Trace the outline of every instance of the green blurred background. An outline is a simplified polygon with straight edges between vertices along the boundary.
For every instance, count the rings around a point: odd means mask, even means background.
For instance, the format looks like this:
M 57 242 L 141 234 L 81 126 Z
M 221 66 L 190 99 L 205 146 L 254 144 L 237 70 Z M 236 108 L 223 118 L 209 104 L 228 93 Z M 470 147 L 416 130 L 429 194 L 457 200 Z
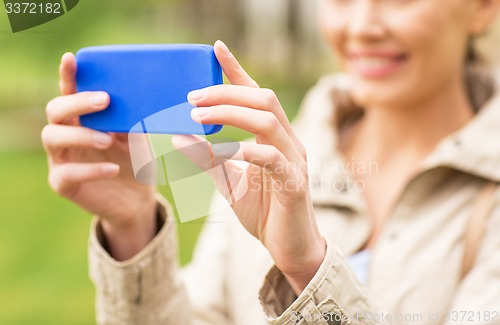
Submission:
M 52 193 L 47 184 L 47 162 L 40 143 L 40 133 L 45 123 L 44 111 L 46 103 L 58 94 L 57 75 L 60 57 L 66 51 L 76 52 L 79 48 L 95 45 L 127 43 L 203 43 L 212 44 L 219 38 L 226 42 L 247 70 L 261 86 L 275 90 L 290 119 L 294 117 L 304 94 L 320 75 L 333 71 L 335 66 L 317 30 L 317 0 L 147 0 L 137 1 L 115 0 L 82 0 L 76 8 L 58 19 L 41 26 L 15 34 L 11 32 L 4 6 L 0 6 L 0 182 L 0 325 L 94 324 L 94 290 L 87 274 L 87 241 L 90 215 Z M 203 220 L 179 224 L 180 255 L 182 264 L 188 262 Z M 488 54 L 499 57 L 499 38 L 497 31 L 486 45 Z M 226 126 L 220 135 L 225 138 L 241 139 L 249 135 Z M 169 188 L 160 188 L 162 192 L 168 196 Z
M 140 1 L 96 0 L 82 0 L 75 9 L 54 21 L 26 31 L 12 34 L 4 8 L 0 6 L 0 177 L 2 184 L 0 192 L 0 324 L 21 325 L 94 324 L 94 290 L 87 273 L 87 237 L 91 216 L 55 194 L 48 188 L 46 158 L 40 143 L 40 133 L 45 123 L 44 111 L 46 103 L 58 94 L 57 75 L 60 57 L 66 51 L 75 52 L 84 46 L 125 43 L 212 43 L 218 39 L 224 40 L 235 53 L 249 72 L 262 86 L 274 89 L 278 94 L 289 116 L 293 117 L 305 92 L 314 82 L 318 75 L 329 66 L 325 53 L 318 40 L 314 27 L 309 28 L 314 10 L 303 13 L 298 1 L 276 1 L 277 5 L 263 2 L 259 5 L 245 1 L 228 0 L 204 1 L 144 0 Z M 179 225 L 180 255 L 183 264 L 189 261 L 202 220 Z M 220 136 L 237 139 L 248 136 L 237 130 L 226 127 Z M 159 189 L 168 196 L 168 188 Z

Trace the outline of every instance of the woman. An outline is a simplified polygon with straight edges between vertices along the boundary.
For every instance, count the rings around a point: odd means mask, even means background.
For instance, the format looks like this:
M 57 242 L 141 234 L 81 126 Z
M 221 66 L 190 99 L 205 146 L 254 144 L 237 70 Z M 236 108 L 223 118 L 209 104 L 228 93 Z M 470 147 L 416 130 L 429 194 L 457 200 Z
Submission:
M 75 93 L 75 60 L 72 54 L 64 54 L 60 68 L 62 97 L 55 98 L 47 106 L 48 123 L 41 136 L 49 157 L 49 183 L 56 192 L 96 215 L 90 242 L 91 276 L 97 288 L 99 324 L 363 324 L 396 323 L 451 324 L 474 323 L 500 324 L 500 238 L 495 234 L 500 224 L 498 194 L 490 198 L 495 203 L 471 271 L 461 275 L 466 225 L 478 194 L 486 184 L 499 181 L 500 146 L 496 140 L 500 135 L 500 97 L 493 96 L 490 80 L 468 70 L 474 62 L 472 39 L 486 31 L 492 23 L 500 5 L 500 0 L 323 0 L 320 20 L 324 34 L 348 73 L 322 79 L 307 95 L 298 118 L 292 127 L 272 90 L 261 89 L 244 71 L 222 41 L 215 44 L 216 55 L 232 85 L 217 86 L 190 93 L 189 101 L 198 107 L 192 115 L 195 122 L 229 124 L 255 134 L 256 143 L 244 142 L 235 157 L 224 157 L 224 150 L 212 149 L 216 157 L 228 158 L 228 174 L 237 190 L 244 175 L 254 184 L 225 214 L 210 217 L 226 222 L 206 224 L 192 263 L 180 272 L 177 264 L 175 228 L 168 204 L 150 187 L 137 184 L 131 175 L 126 140 L 122 135 L 101 133 L 79 126 L 80 115 L 105 109 L 110 100 L 103 92 Z M 197 141 L 194 137 L 178 136 L 173 141 L 179 148 Z M 249 162 L 242 169 L 240 159 Z

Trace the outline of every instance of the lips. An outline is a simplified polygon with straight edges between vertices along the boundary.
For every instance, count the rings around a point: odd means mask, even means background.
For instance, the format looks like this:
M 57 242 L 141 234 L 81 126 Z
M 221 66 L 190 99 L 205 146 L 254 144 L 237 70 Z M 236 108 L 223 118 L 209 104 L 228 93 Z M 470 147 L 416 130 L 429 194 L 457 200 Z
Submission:
M 349 70 L 365 78 L 380 78 L 389 76 L 395 72 L 408 60 L 408 56 L 406 54 L 398 52 L 378 51 L 365 51 L 361 52 L 352 52 L 348 54 L 347 58 Z

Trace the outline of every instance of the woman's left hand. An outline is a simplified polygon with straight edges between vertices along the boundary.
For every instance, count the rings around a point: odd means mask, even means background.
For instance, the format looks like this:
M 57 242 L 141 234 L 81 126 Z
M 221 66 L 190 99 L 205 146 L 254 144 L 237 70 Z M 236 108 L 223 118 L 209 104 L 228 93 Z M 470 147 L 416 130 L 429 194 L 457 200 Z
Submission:
M 261 89 L 257 84 L 243 69 L 224 43 L 217 41 L 215 45 L 215 53 L 231 85 L 219 85 L 191 92 L 188 97 L 190 103 L 198 107 L 192 110 L 192 119 L 203 124 L 220 124 L 233 126 L 255 134 L 255 143 L 245 142 L 238 143 L 238 152 L 231 152 L 231 144 L 212 144 L 196 136 L 175 136 L 172 141 L 177 148 L 210 174 L 219 189 L 227 198 L 243 226 L 267 248 L 277 267 L 281 270 L 296 293 L 300 294 L 316 273 L 325 256 L 326 248 L 325 242 L 317 227 L 309 192 L 307 166 L 305 149 L 295 134 L 279 101 L 274 92 L 268 89 Z M 200 150 L 191 151 L 182 149 L 202 142 L 206 144 L 207 151 L 203 154 Z M 226 174 L 213 172 L 214 162 L 223 160 Z M 230 183 L 230 192 L 226 190 Z

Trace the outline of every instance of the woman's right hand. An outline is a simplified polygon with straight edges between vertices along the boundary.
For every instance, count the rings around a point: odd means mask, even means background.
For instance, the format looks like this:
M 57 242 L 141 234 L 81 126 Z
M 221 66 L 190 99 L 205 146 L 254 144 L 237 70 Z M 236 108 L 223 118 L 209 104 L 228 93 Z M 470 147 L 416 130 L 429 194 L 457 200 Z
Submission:
M 104 133 L 81 126 L 79 119 L 81 115 L 106 109 L 109 104 L 109 95 L 104 92 L 86 92 L 76 93 L 76 62 L 73 54 L 67 53 L 61 58 L 59 86 L 62 96 L 54 98 L 47 104 L 46 114 L 48 122 L 41 134 L 43 145 L 48 155 L 49 175 L 48 179 L 51 187 L 58 194 L 72 201 L 87 211 L 99 216 L 111 254 L 118 260 L 128 259 L 140 251 L 156 234 L 156 218 L 155 187 L 140 184 L 135 180 L 129 155 L 128 134 Z

